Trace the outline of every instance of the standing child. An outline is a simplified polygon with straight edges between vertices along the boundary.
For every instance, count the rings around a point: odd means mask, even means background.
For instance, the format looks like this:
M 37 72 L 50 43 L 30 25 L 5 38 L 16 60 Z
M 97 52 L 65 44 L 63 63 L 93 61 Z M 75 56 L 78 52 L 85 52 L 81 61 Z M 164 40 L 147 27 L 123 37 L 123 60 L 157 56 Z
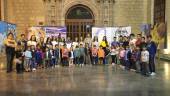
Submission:
M 45 68 L 46 68 L 50 67 L 51 61 L 51 55 L 50 50 L 47 46 L 46 48 L 45 57 Z
M 79 64 L 80 53 L 79 46 L 76 46 L 76 48 L 74 50 L 75 64 L 75 65 L 79 65 L 80 63 Z
M 74 57 L 73 46 L 70 47 L 69 58 L 70 58 L 69 61 L 69 65 L 70 67 L 73 66 L 74 62 L 73 63 Z
M 141 54 L 140 47 L 138 45 L 136 48 L 136 64 L 135 62 L 136 66 L 136 72 L 139 73 L 141 72 L 141 63 L 140 62 L 141 58 Z
M 101 45 L 98 50 L 98 53 L 99 63 L 101 66 L 104 62 L 105 53 Z
M 36 63 L 38 68 L 41 68 L 43 62 L 42 55 L 42 51 L 40 47 L 40 45 L 37 45 L 35 56 Z
M 92 52 L 92 63 L 93 65 L 97 65 L 98 63 L 98 49 L 96 45 L 93 45 Z
M 56 58 L 55 57 L 54 50 L 53 46 L 49 46 L 50 50 L 51 58 L 50 62 L 51 60 L 50 65 L 50 67 L 53 68 L 55 68 Z
M 124 58 L 125 62 L 125 69 L 128 70 L 130 69 L 130 64 L 131 52 L 129 48 L 129 46 L 126 46 L 125 54 Z
M 117 62 L 117 55 L 118 51 L 116 47 L 117 46 L 112 46 L 111 48 L 111 52 L 112 62 L 113 67 Z
M 149 76 L 149 53 L 146 49 L 146 47 L 143 47 L 143 51 L 141 53 L 141 59 L 142 71 L 142 75 Z
M 64 46 L 62 50 L 62 58 L 63 62 L 62 60 L 63 66 L 69 66 L 69 60 L 68 62 L 69 58 L 68 59 L 69 55 L 69 49 L 68 51 L 67 47 L 65 43 Z
M 32 55 L 30 46 L 28 46 L 24 54 L 25 57 L 24 62 L 25 60 L 24 65 L 24 67 L 26 72 L 31 71 L 30 69 L 31 63 L 31 61 Z
M 125 51 L 124 47 L 120 46 L 119 55 L 119 59 L 120 63 L 122 66 L 123 68 L 125 65 L 124 59 L 125 55 Z
M 32 57 L 31 61 L 32 59 L 31 67 L 31 71 L 36 71 L 36 53 L 35 46 L 33 45 L 31 45 L 31 51 Z
M 58 66 L 59 64 L 58 65 L 59 61 L 59 54 L 60 50 L 59 49 L 59 45 L 57 44 L 55 45 L 54 54 L 56 62 L 55 60 L 55 66 Z
M 84 44 L 80 44 L 80 49 L 79 47 L 80 52 L 80 56 L 79 61 L 81 66 L 85 65 L 84 64 L 85 58 L 85 51 L 83 45 Z
M 136 52 L 136 47 L 133 47 L 131 50 L 130 62 L 130 66 L 131 70 L 135 70 L 136 72 L 135 68 L 136 70 L 136 63 L 135 65 L 137 58 L 136 60 L 136 56 L 137 50 Z

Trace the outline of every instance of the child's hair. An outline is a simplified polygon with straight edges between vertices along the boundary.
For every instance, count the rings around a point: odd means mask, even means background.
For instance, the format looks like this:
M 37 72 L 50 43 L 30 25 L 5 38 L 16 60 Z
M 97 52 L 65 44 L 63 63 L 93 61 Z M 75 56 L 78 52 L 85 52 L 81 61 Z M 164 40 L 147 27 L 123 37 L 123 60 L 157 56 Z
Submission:
M 33 45 L 31 45 L 31 49 L 35 49 L 35 46 Z
M 102 48 L 102 45 L 98 46 L 101 48 Z
M 58 44 L 56 44 L 55 47 L 58 47 Z
M 76 47 L 77 48 L 79 48 L 78 44 Z
M 93 47 L 96 47 L 96 45 L 93 45 Z
M 129 46 L 126 46 L 126 48 L 129 48 Z
M 113 46 L 110 48 L 115 49 L 116 49 L 116 46 Z

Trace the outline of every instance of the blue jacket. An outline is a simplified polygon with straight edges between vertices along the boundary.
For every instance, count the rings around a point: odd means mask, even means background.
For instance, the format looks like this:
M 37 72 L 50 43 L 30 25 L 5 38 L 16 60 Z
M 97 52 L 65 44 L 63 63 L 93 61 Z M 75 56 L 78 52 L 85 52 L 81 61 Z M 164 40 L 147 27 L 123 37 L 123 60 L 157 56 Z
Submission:
M 148 43 L 147 46 L 147 50 L 149 51 L 149 55 L 155 56 L 155 55 L 157 51 L 157 47 L 155 43 L 155 42 L 152 41 Z

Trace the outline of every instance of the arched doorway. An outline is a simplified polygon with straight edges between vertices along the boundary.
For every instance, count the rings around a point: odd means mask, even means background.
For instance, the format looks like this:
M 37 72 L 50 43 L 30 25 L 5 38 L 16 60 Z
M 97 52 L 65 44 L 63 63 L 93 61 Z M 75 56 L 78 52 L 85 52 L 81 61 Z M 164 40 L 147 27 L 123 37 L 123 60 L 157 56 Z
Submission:
M 94 24 L 94 16 L 92 11 L 91 10 L 91 9 L 84 5 L 76 5 L 72 7 L 67 11 L 65 18 L 66 16 L 65 20 L 66 19 L 65 23 L 67 28 L 67 33 L 68 31 L 67 36 L 70 37 L 73 41 L 75 38 L 76 37 L 80 38 L 82 36 L 84 39 L 86 35 L 86 34 L 90 33 L 91 35 L 92 27 Z

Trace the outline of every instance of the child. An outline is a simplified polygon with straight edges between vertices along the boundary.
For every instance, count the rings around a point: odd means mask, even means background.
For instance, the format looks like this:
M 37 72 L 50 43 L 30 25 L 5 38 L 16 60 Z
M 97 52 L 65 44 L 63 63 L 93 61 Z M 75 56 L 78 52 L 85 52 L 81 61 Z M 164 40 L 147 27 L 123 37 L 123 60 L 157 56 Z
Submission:
M 132 70 L 133 72 L 133 70 L 136 71 L 135 68 L 136 70 L 136 63 L 135 65 L 136 59 L 136 48 L 134 48 L 136 47 L 132 48 L 131 52 L 130 61 L 130 67 Z
M 124 58 L 125 62 L 125 69 L 128 70 L 130 69 L 130 63 L 131 51 L 130 52 L 129 46 L 126 46 L 125 54 Z
M 76 48 L 74 50 L 75 64 L 75 65 L 79 65 L 80 52 L 79 47 L 80 46 L 76 46 Z
M 84 64 L 84 62 L 85 58 L 84 60 L 85 56 L 85 51 L 83 45 L 84 44 L 80 44 L 80 49 L 79 47 L 80 52 L 80 56 L 79 61 L 81 66 L 85 65 Z
M 31 63 L 31 61 L 32 55 L 30 46 L 28 46 L 27 49 L 24 54 L 25 57 L 24 62 L 25 60 L 24 64 L 24 67 L 26 72 L 31 71 L 30 69 Z
M 38 68 L 41 68 L 43 60 L 42 59 L 42 50 L 40 49 L 40 45 L 37 45 L 36 54 L 35 52 L 35 57 L 36 63 Z
M 139 73 L 141 72 L 141 66 L 140 62 L 141 54 L 140 47 L 138 45 L 136 48 L 136 64 L 135 62 L 136 66 L 136 72 Z
M 93 65 L 97 65 L 98 63 L 98 50 L 96 46 L 97 45 L 93 45 L 92 52 L 92 63 Z
M 69 66 L 68 58 L 69 60 L 68 56 L 69 58 L 69 49 L 68 51 L 67 47 L 65 43 L 64 46 L 62 50 L 62 58 L 63 62 L 62 60 L 63 66 Z
M 117 55 L 118 51 L 116 47 L 117 46 L 112 46 L 111 51 L 112 63 L 113 67 L 117 62 Z
M 124 61 L 125 54 L 125 50 L 124 47 L 121 46 L 119 52 L 119 58 L 120 64 L 123 66 L 121 67 L 125 66 Z
M 70 58 L 69 61 L 69 65 L 70 67 L 73 66 L 74 62 L 73 63 L 74 57 L 73 46 L 70 47 L 69 58 Z
M 32 61 L 31 66 L 31 71 L 36 71 L 36 53 L 35 46 L 33 45 L 31 45 L 31 52 L 32 56 L 31 61 Z
M 22 57 L 23 55 L 21 43 L 18 43 L 17 47 L 15 51 L 16 59 L 15 58 L 16 66 L 16 70 L 18 74 L 23 73 L 22 66 Z
M 55 66 L 58 66 L 59 58 L 59 54 L 60 52 L 58 43 L 57 45 L 56 43 L 54 51 L 55 61 Z
M 105 53 L 102 47 L 103 46 L 100 46 L 98 52 L 99 63 L 100 65 L 103 64 Z
M 142 75 L 149 76 L 149 52 L 147 51 L 145 46 L 144 45 L 143 50 L 141 53 L 141 59 L 142 71 Z
M 56 60 L 53 48 L 54 47 L 50 45 L 50 47 L 49 45 L 51 57 L 50 60 L 51 58 L 50 62 L 51 60 L 50 65 L 51 68 L 55 68 Z
M 45 57 L 45 68 L 46 68 L 50 67 L 51 61 L 51 55 L 50 50 L 47 46 L 46 48 Z

